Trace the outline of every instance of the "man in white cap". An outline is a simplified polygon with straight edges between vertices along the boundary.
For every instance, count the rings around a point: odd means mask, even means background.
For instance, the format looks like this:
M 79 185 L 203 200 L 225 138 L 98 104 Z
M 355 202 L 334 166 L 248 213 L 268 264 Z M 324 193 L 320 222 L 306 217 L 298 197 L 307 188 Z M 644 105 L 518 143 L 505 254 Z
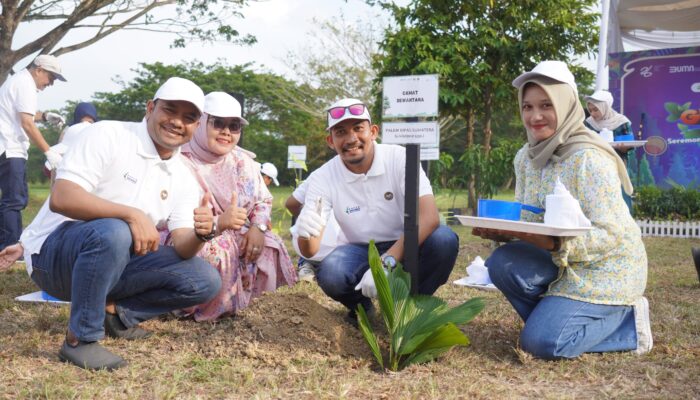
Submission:
M 380 127 L 372 124 L 368 109 L 362 101 L 348 98 L 337 102 L 327 109 L 328 133 L 326 141 L 338 154 L 309 176 L 305 204 L 296 223 L 299 249 L 304 257 L 310 258 L 319 251 L 322 234 L 331 211 L 349 244 L 339 246 L 324 258 L 317 272 L 317 282 L 325 293 L 348 308 L 350 322 L 356 323 L 356 307 L 361 303 L 366 311 L 372 310 L 371 298 L 377 295 L 376 289 L 368 263 L 368 242 L 375 239 L 384 266 L 388 269 L 395 267 L 397 262 L 402 260 L 404 252 L 405 149 L 400 146 L 375 143 Z M 446 281 L 453 268 L 458 250 L 458 237 L 449 227 L 439 225 L 438 211 L 429 181 L 421 168 L 419 194 L 419 274 L 418 293 L 431 294 Z
M 26 179 L 26 166 L 30 142 L 35 144 L 46 156 L 49 164 L 55 167 L 61 159 L 60 155 L 51 149 L 36 125 L 37 120 L 58 125 L 64 123 L 63 117 L 54 113 L 37 111 L 37 93 L 52 85 L 56 79 L 66 81 L 62 74 L 60 65 L 56 57 L 41 54 L 26 68 L 7 79 L 0 88 L 0 191 L 2 195 L 0 202 L 0 250 L 17 242 L 22 232 L 21 212 L 28 204 L 28 189 Z
M 35 219 L 22 235 L 20 242 L 0 252 L 0 271 L 23 251 L 30 276 L 39 287 L 56 298 L 71 301 L 71 313 L 65 341 L 59 352 L 60 359 L 88 369 L 114 369 L 127 364 L 123 359 L 98 344 L 104 335 L 130 340 L 148 337 L 150 333 L 138 327 L 139 323 L 168 312 L 207 302 L 218 292 L 221 282 L 218 272 L 202 259 L 194 256 L 213 232 L 213 214 L 208 205 L 210 194 L 200 195 L 199 186 L 179 155 L 181 145 L 189 141 L 198 125 L 204 102 L 203 90 L 187 79 L 170 78 L 147 104 L 146 116 L 141 123 L 103 121 L 92 124 L 68 150 L 58 168 L 52 192 Z M 173 246 L 159 246 L 159 230 L 167 228 L 172 236 Z
M 266 162 L 261 165 L 261 172 L 263 179 L 265 183 L 268 187 L 274 182 L 275 186 L 279 186 L 279 182 L 277 178 L 278 174 L 278 170 L 272 163 Z

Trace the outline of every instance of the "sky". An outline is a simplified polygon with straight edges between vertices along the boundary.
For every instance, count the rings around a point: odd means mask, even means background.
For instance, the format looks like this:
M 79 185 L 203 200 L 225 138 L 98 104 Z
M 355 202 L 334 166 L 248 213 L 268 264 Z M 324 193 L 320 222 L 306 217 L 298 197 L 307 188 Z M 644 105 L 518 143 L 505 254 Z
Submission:
M 207 44 L 191 43 L 184 49 L 171 49 L 169 46 L 175 36 L 165 34 L 124 31 L 117 32 L 83 49 L 60 56 L 63 72 L 68 82 L 57 82 L 38 95 L 39 110 L 60 109 L 70 100 L 88 101 L 96 91 L 117 91 L 121 88 L 114 80 L 119 77 L 127 82 L 136 75 L 133 71 L 140 63 L 162 62 L 166 64 L 175 64 L 189 60 L 196 60 L 208 64 L 221 60 L 230 65 L 235 65 L 253 62 L 261 68 L 293 78 L 294 72 L 287 67 L 284 60 L 288 52 L 297 51 L 309 41 L 308 33 L 312 27 L 312 19 L 325 20 L 341 16 L 354 21 L 360 18 L 377 18 L 381 11 L 370 7 L 360 0 L 265 0 L 251 5 L 241 10 L 245 18 L 237 20 L 233 25 L 242 34 L 251 34 L 257 37 L 257 43 L 248 47 L 221 43 Z M 38 35 L 37 31 L 42 29 L 41 25 L 32 23 L 32 26 L 22 26 L 18 32 L 15 47 Z M 34 57 L 29 57 L 18 65 L 25 66 Z

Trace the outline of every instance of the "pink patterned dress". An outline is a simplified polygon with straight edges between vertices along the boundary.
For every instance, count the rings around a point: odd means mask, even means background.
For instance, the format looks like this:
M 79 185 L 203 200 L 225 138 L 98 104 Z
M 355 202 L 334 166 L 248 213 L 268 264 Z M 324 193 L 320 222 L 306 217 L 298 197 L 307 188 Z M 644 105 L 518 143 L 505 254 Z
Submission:
M 296 272 L 282 239 L 277 235 L 268 230 L 264 235 L 264 246 L 258 259 L 251 263 L 245 263 L 239 255 L 241 241 L 248 228 L 244 226 L 240 231 L 226 230 L 203 246 L 198 254 L 218 270 L 222 280 L 222 287 L 216 297 L 207 303 L 183 310 L 185 315 L 192 315 L 196 321 L 211 321 L 223 316 L 232 315 L 249 304 L 251 299 L 259 296 L 266 291 L 274 291 L 279 287 L 285 285 L 291 286 L 297 282 Z M 212 163 L 203 160 L 185 146 L 182 151 L 186 163 L 195 174 L 203 189 L 211 192 L 215 218 L 223 213 L 231 203 L 233 191 L 237 192 L 239 207 L 247 208 L 249 221 L 254 224 L 271 225 L 271 214 L 272 196 L 263 181 L 258 164 L 251 157 L 252 153 L 238 147 L 234 148 L 231 152 Z M 167 235 L 162 235 L 164 242 L 168 242 Z

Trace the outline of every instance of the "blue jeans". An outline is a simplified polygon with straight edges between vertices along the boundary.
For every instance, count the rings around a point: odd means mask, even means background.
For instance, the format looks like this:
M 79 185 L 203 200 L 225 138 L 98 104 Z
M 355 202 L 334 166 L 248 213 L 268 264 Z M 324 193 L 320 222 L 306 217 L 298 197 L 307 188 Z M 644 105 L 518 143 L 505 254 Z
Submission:
M 486 262 L 492 282 L 505 296 L 525 323 L 520 338 L 521 349 L 537 357 L 544 359 L 574 358 L 586 352 L 605 352 L 634 350 L 637 346 L 637 337 L 633 307 L 595 304 L 557 296 L 541 297 L 548 289 L 549 284 L 557 278 L 559 268 L 553 263 L 550 253 L 526 242 L 517 241 L 508 243 L 496 249 Z
M 160 246 L 158 250 L 142 256 L 135 256 L 132 252 L 132 238 L 128 223 L 118 219 L 98 219 L 90 221 L 71 221 L 62 223 L 45 241 L 39 254 L 32 255 L 32 279 L 40 288 L 56 298 L 71 301 L 70 330 L 82 341 L 97 341 L 104 336 L 105 305 L 107 301 L 115 301 L 118 315 L 125 326 L 132 327 L 141 322 L 171 311 L 207 302 L 217 294 L 221 285 L 220 275 L 210 264 L 198 257 L 182 260 L 171 246 Z
M 327 255 L 321 263 L 316 275 L 319 286 L 328 296 L 344 305 L 351 310 L 355 310 L 358 304 L 362 304 L 366 310 L 371 303 L 371 299 L 364 297 L 360 291 L 354 289 L 369 268 L 368 257 L 368 244 L 350 244 L 337 247 L 334 251 Z M 459 238 L 450 228 L 441 225 L 421 244 L 419 251 L 419 278 L 418 293 L 430 295 L 446 282 L 456 261 L 459 245 Z M 376 243 L 380 254 L 386 251 L 393 245 L 394 241 Z
M 21 211 L 28 205 L 28 190 L 26 178 L 26 160 L 23 158 L 7 158 L 5 152 L 0 157 L 0 190 L 2 193 L 0 200 L 0 250 L 8 246 L 18 242 L 22 232 L 22 222 Z

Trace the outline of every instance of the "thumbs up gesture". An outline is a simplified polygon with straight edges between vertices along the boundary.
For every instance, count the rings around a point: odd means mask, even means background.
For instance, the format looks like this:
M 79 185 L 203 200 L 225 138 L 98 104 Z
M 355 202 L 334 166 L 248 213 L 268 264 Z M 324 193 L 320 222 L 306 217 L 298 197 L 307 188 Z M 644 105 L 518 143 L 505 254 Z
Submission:
M 315 204 L 305 204 L 296 222 L 297 232 L 300 237 L 307 239 L 311 237 L 319 237 L 325 226 L 326 222 L 321 216 L 323 207 L 322 198 L 318 197 Z
M 238 205 L 238 196 L 235 191 L 232 195 L 231 204 L 218 219 L 219 230 L 222 231 L 226 229 L 238 230 L 245 224 L 247 217 L 247 212 L 246 208 L 240 207 Z
M 213 233 L 213 213 L 210 204 L 211 195 L 208 190 L 203 196 L 198 207 L 194 211 L 195 233 L 199 237 L 207 237 Z

